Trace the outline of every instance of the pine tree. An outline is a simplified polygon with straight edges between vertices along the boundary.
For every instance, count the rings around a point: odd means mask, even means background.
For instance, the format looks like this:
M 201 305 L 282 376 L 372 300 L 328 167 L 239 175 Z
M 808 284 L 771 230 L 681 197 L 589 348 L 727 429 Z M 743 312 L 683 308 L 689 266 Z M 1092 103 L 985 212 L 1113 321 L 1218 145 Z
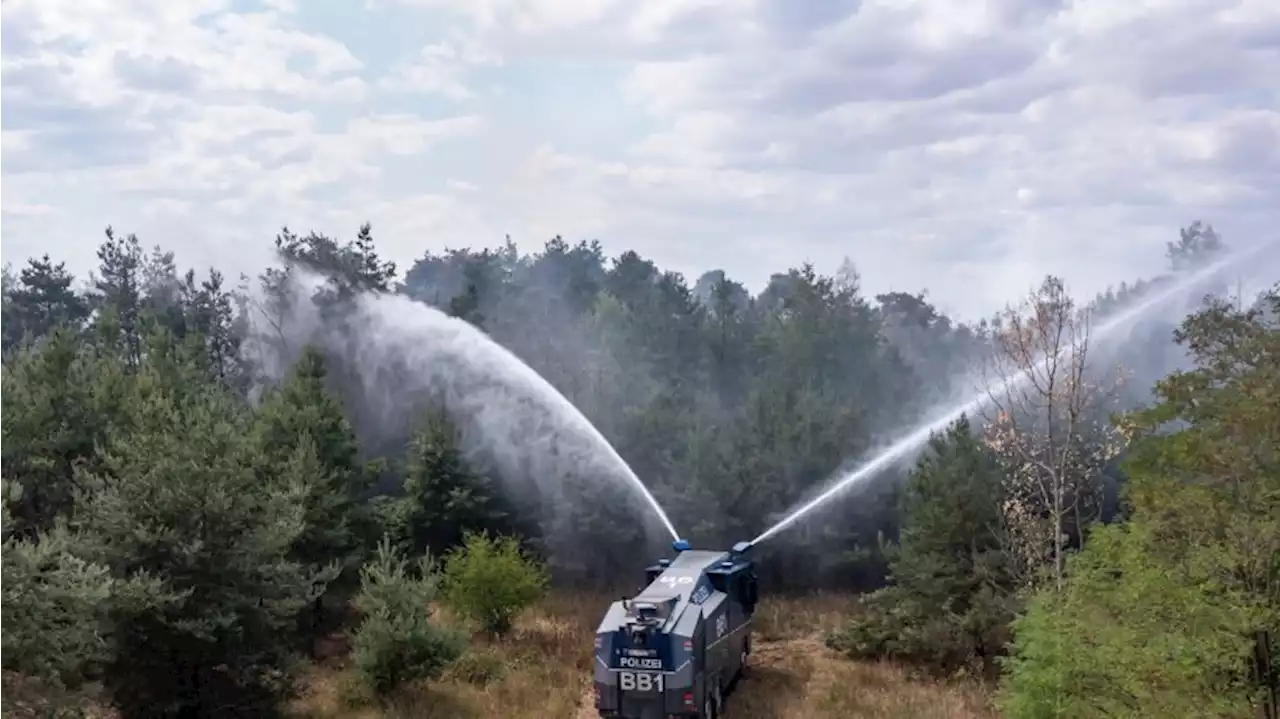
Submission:
M 19 478 L 25 488 L 13 511 L 17 532 L 24 536 L 51 527 L 58 516 L 66 515 L 73 506 L 76 485 L 75 468 L 97 463 L 96 449 L 126 419 L 121 410 L 123 374 L 112 356 L 99 357 L 83 343 L 77 331 L 70 328 L 58 328 L 38 346 L 23 351 L 6 362 L 2 377 L 3 389 L 0 395 L 5 420 L 0 426 L 3 436 L 0 447 L 4 477 Z
M 3 587 L 3 650 L 4 668 L 69 687 L 75 687 L 90 674 L 95 664 L 106 657 L 107 644 L 102 625 L 103 611 L 112 593 L 113 581 L 106 567 L 85 561 L 74 554 L 80 540 L 62 525 L 33 538 L 22 538 L 11 534 L 10 505 L 20 500 L 23 490 L 16 482 L 4 481 L 2 491 L 4 501 Z
M 88 494 L 79 502 L 75 525 L 82 534 L 86 559 L 108 567 L 116 580 L 137 583 L 146 590 L 113 594 L 107 613 L 112 639 L 103 677 L 117 706 L 128 715 L 208 717 L 272 715 L 290 683 L 285 669 L 298 614 L 334 578 L 337 568 L 322 569 L 290 559 L 290 553 L 305 531 L 305 499 L 316 491 L 303 480 L 264 483 L 259 480 L 260 457 L 249 440 L 249 416 L 235 397 L 213 383 L 177 391 L 147 361 L 140 367 L 136 382 L 134 430 L 111 437 L 102 473 L 80 478 Z M 162 354 L 148 346 L 147 358 Z
M 385 696 L 412 679 L 435 679 L 447 665 L 459 657 L 465 648 L 466 637 L 460 633 L 441 627 L 432 615 L 439 593 L 440 575 L 430 554 L 422 555 L 414 567 L 387 538 L 378 543 L 375 555 L 361 569 L 361 590 L 355 600 L 362 616 L 361 622 L 352 635 L 352 659 L 357 672 L 367 689 L 377 696 Z
M 994 658 L 1002 654 L 1007 637 L 1006 628 L 1017 608 L 1007 559 L 1001 510 L 1003 480 L 997 461 L 976 438 L 967 418 L 962 418 L 934 438 L 908 478 L 903 494 L 903 525 L 899 544 L 889 555 L 889 587 L 861 598 L 861 614 L 833 643 L 858 657 L 894 657 L 946 671 L 966 666 L 990 670 Z
M 89 314 L 89 308 L 84 299 L 71 287 L 74 279 L 62 262 L 54 263 L 47 254 L 39 258 L 31 258 L 10 287 L 6 288 L 3 309 L 3 348 L 6 352 L 18 346 L 24 338 L 32 340 L 46 336 L 57 327 L 64 326 L 79 330 Z
M 327 595 L 331 598 L 353 589 L 366 545 L 374 533 L 364 495 L 375 469 L 361 462 L 359 446 L 341 401 L 325 387 L 328 374 L 324 357 L 313 347 L 307 347 L 287 379 L 264 398 L 257 414 L 253 433 L 255 446 L 262 459 L 257 469 L 263 484 L 283 483 L 284 487 L 300 483 L 308 489 L 300 499 L 303 526 L 290 547 L 289 557 L 306 565 L 336 562 L 340 572 Z M 324 596 L 317 596 L 301 627 L 314 653 L 329 616 Z
M 136 236 L 117 237 L 109 226 L 105 231 L 106 240 L 99 246 L 97 254 L 100 262 L 97 275 L 93 277 L 93 304 L 101 319 L 105 310 L 112 318 L 111 328 L 115 333 L 114 340 L 119 342 L 127 367 L 135 367 L 140 360 L 144 332 L 143 323 L 143 275 L 144 254 Z
M 457 444 L 456 429 L 441 412 L 427 412 L 420 429 L 410 442 L 405 468 L 404 491 L 397 514 L 398 532 L 410 546 L 415 556 L 428 552 L 443 553 L 461 542 L 465 532 L 501 529 L 509 511 L 498 498 L 490 478 L 470 469 Z
M 257 413 L 254 431 L 256 445 L 264 460 L 260 468 L 265 483 L 283 476 L 311 473 L 315 475 L 309 484 L 315 493 L 304 500 L 304 528 L 293 548 L 293 557 L 307 564 L 337 559 L 346 570 L 359 566 L 364 530 L 360 502 L 369 482 L 369 470 L 360 459 L 358 443 L 340 400 L 326 388 L 327 369 L 324 357 L 314 347 L 308 347 L 286 380 L 265 397 Z

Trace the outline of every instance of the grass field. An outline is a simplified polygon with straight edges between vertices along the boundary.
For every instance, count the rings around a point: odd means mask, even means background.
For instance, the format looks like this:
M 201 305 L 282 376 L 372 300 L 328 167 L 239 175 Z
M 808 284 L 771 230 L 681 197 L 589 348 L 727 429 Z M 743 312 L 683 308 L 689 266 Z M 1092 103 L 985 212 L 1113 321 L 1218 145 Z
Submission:
M 324 661 L 310 669 L 305 692 L 290 708 L 296 719 L 359 717 L 366 719 L 557 719 L 597 719 L 590 700 L 592 632 L 611 599 L 556 596 L 523 617 L 510 637 L 493 643 L 477 637 L 470 652 L 442 680 L 409 688 L 381 707 L 360 697 L 345 662 L 344 649 L 336 639 Z M 724 719 L 971 719 L 995 717 L 983 687 L 966 683 L 946 684 L 913 678 L 897 666 L 846 661 L 823 645 L 822 634 L 837 625 L 848 598 L 822 597 L 766 600 L 759 607 L 751 674 L 728 699 Z

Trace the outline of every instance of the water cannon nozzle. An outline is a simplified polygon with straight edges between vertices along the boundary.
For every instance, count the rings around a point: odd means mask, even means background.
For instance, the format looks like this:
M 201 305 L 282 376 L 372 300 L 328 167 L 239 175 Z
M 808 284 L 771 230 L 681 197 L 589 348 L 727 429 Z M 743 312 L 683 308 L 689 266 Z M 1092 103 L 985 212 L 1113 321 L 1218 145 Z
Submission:
M 677 553 L 690 550 L 691 546 L 687 540 L 683 539 L 677 539 L 672 544 L 673 550 Z
M 750 542 L 745 541 L 741 541 L 733 545 L 732 552 L 735 555 L 746 555 L 753 546 Z

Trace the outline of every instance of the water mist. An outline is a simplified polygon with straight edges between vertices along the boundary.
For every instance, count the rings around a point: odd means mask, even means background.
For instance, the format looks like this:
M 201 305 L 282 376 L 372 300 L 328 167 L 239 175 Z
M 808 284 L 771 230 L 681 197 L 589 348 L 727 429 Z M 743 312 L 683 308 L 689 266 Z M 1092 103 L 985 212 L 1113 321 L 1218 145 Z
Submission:
M 570 509 L 562 484 L 567 476 L 620 484 L 654 514 L 674 540 L 679 537 L 670 519 L 649 490 L 586 417 L 539 374 L 476 327 L 404 296 L 364 292 L 343 305 L 337 320 L 311 298 L 325 289 L 326 279 L 293 266 L 281 317 L 256 317 L 260 336 L 255 346 L 269 376 L 282 377 L 296 354 L 305 344 L 316 344 L 357 368 L 365 399 L 382 415 L 376 419 L 387 424 L 415 422 L 425 400 L 440 403 L 461 431 L 463 451 L 472 456 L 482 455 L 494 462 L 509 492 L 527 497 L 531 489 L 563 514 Z
M 852 470 L 837 476 L 825 491 L 791 511 L 779 521 L 750 542 L 755 545 L 776 535 L 844 492 L 872 478 L 882 471 L 904 459 L 927 443 L 932 435 L 941 431 L 964 415 L 980 410 L 987 402 L 990 394 L 984 392 L 947 407 L 869 459 Z M 1229 256 L 1200 271 L 1175 281 L 1094 328 L 1090 334 L 1091 340 L 1104 342 L 1111 336 L 1171 301 L 1186 296 L 1194 289 L 1223 271 L 1252 257 L 1271 245 L 1261 245 Z M 1030 380 L 1025 372 L 1020 372 L 997 384 L 992 393 L 999 394 L 1020 386 Z

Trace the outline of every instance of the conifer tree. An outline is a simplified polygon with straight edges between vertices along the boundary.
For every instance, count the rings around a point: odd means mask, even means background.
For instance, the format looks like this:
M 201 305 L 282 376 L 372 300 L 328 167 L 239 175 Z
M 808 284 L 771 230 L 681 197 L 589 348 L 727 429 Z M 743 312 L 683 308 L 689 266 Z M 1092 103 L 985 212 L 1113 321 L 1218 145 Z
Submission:
M 123 373 L 113 356 L 98 357 L 73 328 L 58 328 L 38 346 L 19 353 L 5 363 L 0 394 L 4 419 L 1 428 L 0 455 L 4 476 L 19 480 L 24 490 L 13 508 L 15 531 L 23 536 L 52 527 L 56 518 L 67 514 L 72 508 L 77 484 L 74 469 L 97 462 L 96 450 L 125 419 L 120 412 Z
M 946 671 L 966 666 L 990 670 L 993 659 L 1003 653 L 1007 626 L 1017 608 L 1001 512 L 1003 479 L 996 459 L 977 439 L 968 419 L 962 418 L 933 438 L 908 478 L 903 493 L 903 524 L 899 545 L 889 553 L 889 587 L 861 598 L 861 612 L 834 643 L 857 657 L 896 657 Z
M 357 440 L 340 399 L 326 388 L 327 370 L 325 359 L 315 347 L 307 347 L 285 381 L 267 394 L 258 411 L 253 431 L 254 443 L 261 459 L 257 469 L 262 482 L 305 487 L 307 492 L 299 498 L 303 526 L 290 546 L 289 557 L 306 565 L 335 562 L 340 571 L 336 581 L 330 586 L 331 594 L 353 589 L 367 540 L 371 540 L 374 530 L 364 495 L 375 470 L 361 461 Z M 317 596 L 305 621 L 304 633 L 309 637 L 313 652 L 327 618 L 324 596 Z
M 262 459 L 249 439 L 250 422 L 242 403 L 218 384 L 177 388 L 166 383 L 172 377 L 152 366 L 162 349 L 150 343 L 134 383 L 132 431 L 111 437 L 101 473 L 79 478 L 84 489 L 74 525 L 82 535 L 85 559 L 108 567 L 115 580 L 132 583 L 136 590 L 113 593 L 107 612 L 111 641 L 103 677 L 116 705 L 129 716 L 271 716 L 288 688 L 287 661 L 298 612 L 322 592 L 337 570 L 304 564 L 289 556 L 305 529 L 305 499 L 316 491 L 300 477 L 290 482 L 260 482 L 258 470 Z
M 75 554 L 79 540 L 62 525 L 29 539 L 13 535 L 9 507 L 20 500 L 24 488 L 16 482 L 4 481 L 2 485 L 4 534 L 3 545 L 3 599 L 0 603 L 3 613 L 3 662 L 6 669 L 72 688 L 86 679 L 98 662 L 105 658 L 107 645 L 102 626 L 103 612 L 112 593 L 113 581 L 106 567 L 84 561 Z
M 308 483 L 314 493 L 304 499 L 304 528 L 292 550 L 295 558 L 307 564 L 337 559 L 345 569 L 354 569 L 359 563 L 364 531 L 360 500 L 369 483 L 370 469 L 361 461 L 358 443 L 341 401 L 326 386 L 327 371 L 325 359 L 315 347 L 308 347 L 284 382 L 265 397 L 257 413 L 254 432 L 256 446 L 263 459 L 260 469 L 264 481 L 291 475 L 303 480 L 305 474 L 314 475 Z
M 441 412 L 431 411 L 425 415 L 423 424 L 409 444 L 401 506 L 397 511 L 398 532 L 410 546 L 415 556 L 428 552 L 442 554 L 461 542 L 465 532 L 500 529 L 509 512 L 497 495 L 491 479 L 469 468 L 457 444 L 456 429 Z
M 89 314 L 88 302 L 71 287 L 74 280 L 63 262 L 54 263 L 46 253 L 41 258 L 32 258 L 12 281 L 12 286 L 6 288 L 3 307 L 3 348 L 6 352 L 17 347 L 24 339 L 34 340 L 45 336 L 61 325 L 79 330 Z

